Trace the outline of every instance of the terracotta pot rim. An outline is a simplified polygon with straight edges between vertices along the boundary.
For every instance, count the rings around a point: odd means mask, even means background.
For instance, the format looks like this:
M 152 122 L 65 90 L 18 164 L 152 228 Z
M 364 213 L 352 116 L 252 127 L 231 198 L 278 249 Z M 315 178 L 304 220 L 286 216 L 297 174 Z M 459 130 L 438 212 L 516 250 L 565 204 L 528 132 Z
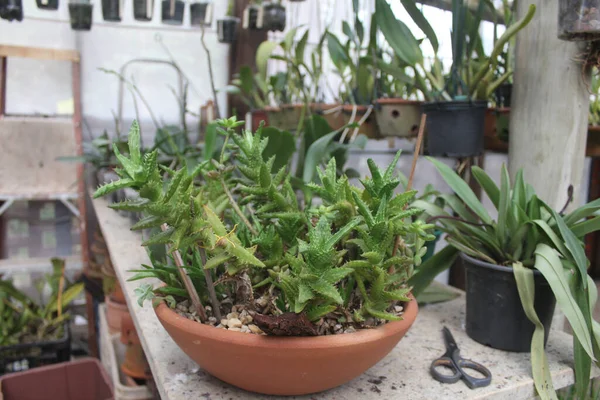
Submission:
M 179 329 L 189 332 L 199 337 L 204 337 L 233 346 L 240 345 L 264 348 L 280 349 L 284 347 L 292 347 L 296 350 L 301 349 L 313 350 L 317 348 L 328 348 L 352 346 L 366 342 L 374 342 L 397 331 L 409 328 L 416 318 L 418 311 L 418 305 L 416 299 L 410 294 L 411 301 L 406 303 L 402 320 L 389 322 L 374 329 L 362 329 L 353 333 L 334 335 L 303 337 L 277 337 L 238 332 L 221 329 L 190 320 L 181 316 L 167 306 L 163 301 L 155 308 L 155 312 L 162 324 L 163 320 L 172 325 L 177 325 Z
M 268 106 L 256 111 L 275 112 L 280 112 L 278 111 L 293 109 L 297 108 L 301 108 L 305 105 L 301 103 L 294 103 L 292 104 L 284 104 L 280 106 Z
M 418 100 L 411 100 L 400 98 L 380 98 L 375 101 L 375 102 L 379 104 L 383 104 L 387 105 L 394 104 L 418 105 L 420 105 L 419 106 L 423 104 L 423 102 Z

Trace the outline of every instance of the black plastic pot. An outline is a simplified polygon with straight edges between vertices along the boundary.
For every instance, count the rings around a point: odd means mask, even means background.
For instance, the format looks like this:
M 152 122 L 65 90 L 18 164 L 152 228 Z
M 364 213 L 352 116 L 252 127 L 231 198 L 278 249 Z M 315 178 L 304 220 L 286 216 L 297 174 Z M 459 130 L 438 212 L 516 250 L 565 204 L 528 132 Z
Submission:
M 263 5 L 263 29 L 274 31 L 284 31 L 286 24 L 286 11 L 285 7 L 280 4 L 274 3 L 267 3 Z
M 173 25 L 181 25 L 183 22 L 185 3 L 181 0 L 177 0 L 173 1 L 169 0 L 162 0 L 162 22 L 166 24 Z
M 69 3 L 70 24 L 73 30 L 83 31 L 87 31 L 91 30 L 92 22 L 92 15 L 93 5 L 88 3 Z
M 134 8 L 134 19 L 138 21 L 151 21 L 153 16 L 154 0 L 151 0 L 149 5 L 147 0 L 134 0 L 133 4 Z
M 194 3 L 190 5 L 190 24 L 193 26 L 210 26 L 212 22 L 212 15 L 206 15 L 209 9 L 210 3 L 206 2 L 202 2 L 198 3 Z
M 237 39 L 239 26 L 240 22 L 239 18 L 227 16 L 217 21 L 217 28 L 218 38 L 219 42 L 224 43 L 234 43 Z
M 113 21 L 117 22 L 121 21 L 121 0 L 102 0 L 102 7 L 103 19 L 106 21 Z
M 517 352 L 529 352 L 531 347 L 531 340 L 535 327 L 529 320 L 523 310 L 512 268 L 492 264 L 478 260 L 461 253 L 461 258 L 465 268 L 466 278 L 466 329 L 468 336 L 480 343 L 496 349 Z M 534 269 L 535 293 L 534 308 L 545 329 L 544 345 L 547 341 L 550 329 L 556 301 L 553 292 L 542 274 Z
M 495 92 L 496 102 L 498 107 L 507 108 L 511 107 L 511 102 L 512 90 L 513 84 L 502 84 L 497 88 Z
M 590 41 L 600 39 L 600 0 L 559 0 L 558 31 L 558 38 L 569 41 Z
M 36 0 L 36 1 L 38 8 L 46 10 L 58 10 L 59 0 Z
M 0 346 L 0 375 L 8 373 L 22 371 L 41 366 L 69 361 L 71 354 L 71 336 L 68 323 L 65 323 L 63 337 L 57 340 L 12 345 L 4 346 Z
M 427 116 L 426 128 L 427 134 L 427 145 L 428 153 L 433 156 L 462 157 L 470 157 L 479 155 L 483 152 L 484 144 L 484 123 L 487 101 L 447 101 L 445 102 L 431 102 L 423 104 L 423 111 Z
M 23 18 L 23 14 L 22 1 L 20 0 L 0 0 L 0 18 L 10 21 L 16 20 L 21 22 Z
M 260 7 L 254 4 L 249 4 L 244 11 L 245 14 L 244 19 L 245 19 L 244 24 L 244 28 L 254 30 L 258 30 L 263 28 L 258 28 L 257 24 L 259 11 Z

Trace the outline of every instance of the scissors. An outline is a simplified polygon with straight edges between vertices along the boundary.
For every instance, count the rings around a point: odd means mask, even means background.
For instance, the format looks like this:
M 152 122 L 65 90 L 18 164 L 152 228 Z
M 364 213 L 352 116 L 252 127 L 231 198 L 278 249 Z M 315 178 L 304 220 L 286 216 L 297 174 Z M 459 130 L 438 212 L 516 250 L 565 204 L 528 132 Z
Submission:
M 463 359 L 460 355 L 460 351 L 451 333 L 447 327 L 444 327 L 442 331 L 446 345 L 446 353 L 439 358 L 433 361 L 430 368 L 430 372 L 434 379 L 440 382 L 452 384 L 458 382 L 461 378 L 470 389 L 478 388 L 488 386 L 491 382 L 492 374 L 487 368 L 480 364 L 471 360 Z M 480 373 L 485 377 L 477 378 L 465 372 L 463 368 L 471 369 Z M 453 371 L 453 375 L 445 375 L 439 372 L 437 367 L 446 367 Z

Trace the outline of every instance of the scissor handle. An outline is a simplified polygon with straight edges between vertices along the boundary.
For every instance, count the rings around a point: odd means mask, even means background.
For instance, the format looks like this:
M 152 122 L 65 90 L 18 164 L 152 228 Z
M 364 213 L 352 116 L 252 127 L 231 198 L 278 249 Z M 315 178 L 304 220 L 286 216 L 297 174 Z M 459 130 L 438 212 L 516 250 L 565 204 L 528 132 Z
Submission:
M 455 383 L 459 380 L 462 379 L 468 387 L 472 389 L 488 386 L 491 382 L 492 374 L 487 368 L 480 364 L 471 360 L 459 358 L 457 364 L 449 357 L 442 357 L 433 361 L 430 368 L 430 372 L 433 377 L 440 382 L 445 383 Z M 464 369 L 471 369 L 480 373 L 485 377 L 482 378 L 477 378 L 467 373 Z M 446 375 L 441 373 L 436 369 L 439 367 L 445 367 L 453 371 L 453 375 Z
M 434 379 L 442 383 L 449 383 L 449 384 L 458 382 L 461 378 L 461 373 L 455 365 L 451 358 L 447 357 L 440 357 L 432 362 L 430 368 L 430 372 Z M 454 373 L 451 375 L 442 374 L 438 371 L 437 367 L 445 367 L 451 370 Z

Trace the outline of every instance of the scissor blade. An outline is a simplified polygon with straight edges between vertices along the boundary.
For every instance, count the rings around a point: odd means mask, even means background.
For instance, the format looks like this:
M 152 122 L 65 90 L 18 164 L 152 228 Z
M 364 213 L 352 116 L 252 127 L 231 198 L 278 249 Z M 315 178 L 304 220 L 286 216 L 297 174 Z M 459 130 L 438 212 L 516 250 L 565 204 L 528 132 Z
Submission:
M 458 350 L 458 347 L 450 331 L 447 327 L 443 327 L 443 333 L 446 344 L 446 347 L 448 351 Z

